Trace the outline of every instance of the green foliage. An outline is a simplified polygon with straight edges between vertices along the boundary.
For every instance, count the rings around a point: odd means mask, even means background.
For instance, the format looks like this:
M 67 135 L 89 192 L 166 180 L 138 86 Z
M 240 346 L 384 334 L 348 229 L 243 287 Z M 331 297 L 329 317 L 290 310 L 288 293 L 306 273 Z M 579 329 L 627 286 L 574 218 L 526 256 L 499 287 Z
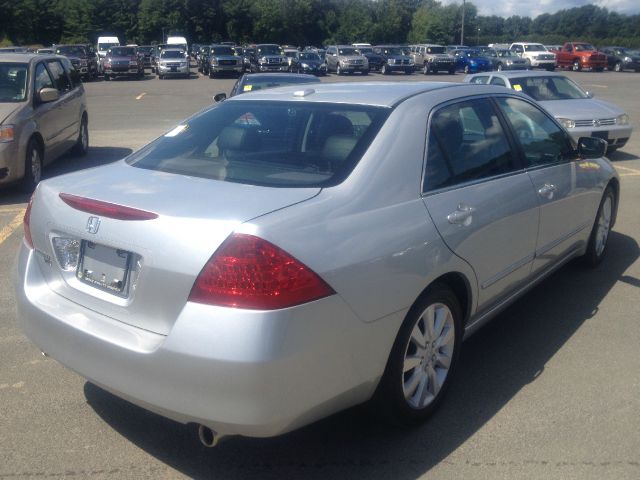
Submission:
M 462 3 L 444 5 L 439 0 L 0 0 L 0 38 L 4 44 L 47 44 L 65 42 L 95 42 L 98 36 L 104 34 L 117 35 L 124 43 L 159 43 L 169 34 L 185 35 L 191 42 L 205 43 L 231 39 L 239 43 L 260 42 L 286 43 L 296 45 L 315 45 L 358 42 L 381 43 L 431 42 L 445 44 L 461 42 Z M 466 1 L 464 39 L 465 44 L 507 43 L 520 40 L 530 40 L 557 44 L 569 40 L 583 39 L 599 45 L 616 44 L 636 48 L 640 47 L 640 15 L 623 15 L 592 4 L 541 15 L 535 18 L 513 16 L 506 18 L 495 16 L 479 16 L 473 3 Z

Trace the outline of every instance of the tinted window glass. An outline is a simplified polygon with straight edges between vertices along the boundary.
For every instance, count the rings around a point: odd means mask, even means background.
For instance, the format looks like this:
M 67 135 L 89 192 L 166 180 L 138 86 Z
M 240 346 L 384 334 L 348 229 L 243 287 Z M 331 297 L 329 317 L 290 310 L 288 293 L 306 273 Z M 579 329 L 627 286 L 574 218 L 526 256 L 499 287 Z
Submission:
M 54 85 L 50 75 L 43 63 L 39 63 L 36 68 L 35 73 L 35 92 L 39 92 L 43 88 L 56 88 Z
M 583 99 L 588 98 L 587 94 L 576 84 L 569 79 L 563 76 L 534 76 L 530 77 L 519 77 L 511 80 L 512 88 L 517 91 L 521 91 L 537 101 L 577 99 Z
M 390 111 L 386 108 L 363 106 L 292 102 L 227 101 L 194 117 L 132 156 L 128 162 L 137 167 L 233 182 L 282 187 L 326 186 L 338 183 L 348 175 L 370 144 Z
M 499 98 L 498 104 L 511 124 L 522 146 L 528 166 L 542 165 L 559 162 L 573 157 L 573 150 L 567 134 L 542 111 L 525 101 L 513 98 Z
M 502 86 L 506 86 L 505 82 L 502 78 L 498 77 L 493 77 L 491 80 L 490 84 L 495 85 Z
M 489 77 L 485 75 L 486 76 L 481 76 L 473 77 L 470 81 L 470 83 L 475 84 L 486 84 L 489 78 Z
M 424 187 L 427 191 L 503 174 L 514 170 L 513 156 L 506 136 L 492 105 L 487 99 L 463 102 L 445 107 L 434 113 L 430 123 L 429 144 Z
M 69 91 L 71 88 L 71 84 L 69 79 L 66 74 L 62 65 L 59 61 L 55 60 L 48 62 L 48 65 L 55 87 L 62 93 Z

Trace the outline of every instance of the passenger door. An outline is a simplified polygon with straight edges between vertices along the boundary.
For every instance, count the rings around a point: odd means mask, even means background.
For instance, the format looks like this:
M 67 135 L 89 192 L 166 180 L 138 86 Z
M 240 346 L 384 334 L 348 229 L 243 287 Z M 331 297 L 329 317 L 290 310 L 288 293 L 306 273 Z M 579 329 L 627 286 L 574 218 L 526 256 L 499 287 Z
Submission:
M 476 273 L 479 291 L 478 308 L 484 311 L 522 283 L 529 275 L 534 255 L 538 225 L 538 204 L 529 176 L 519 165 L 495 106 L 489 98 L 460 101 L 443 107 L 432 114 L 429 124 L 428 149 L 424 178 L 423 199 L 429 213 L 440 234 L 451 250 L 470 264 Z
M 61 148 L 66 151 L 74 145 L 77 139 L 79 126 L 79 107 L 78 88 L 74 86 L 61 61 L 59 60 L 49 60 L 47 64 L 54 86 L 58 89 L 60 97 L 57 101 L 57 109 L 56 121 L 59 127 L 59 132 L 61 143 Z M 47 159 L 52 161 L 52 158 Z
M 567 133 L 552 120 L 550 116 L 531 103 L 522 99 L 502 97 L 496 101 L 511 125 L 522 148 L 526 168 L 535 190 L 540 209 L 540 224 L 533 268 L 534 273 L 551 266 L 584 244 L 585 230 L 591 228 L 594 220 L 591 205 L 597 202 L 600 191 L 589 168 L 582 168 L 583 164 L 578 159 Z M 594 197 L 589 201 L 586 196 Z

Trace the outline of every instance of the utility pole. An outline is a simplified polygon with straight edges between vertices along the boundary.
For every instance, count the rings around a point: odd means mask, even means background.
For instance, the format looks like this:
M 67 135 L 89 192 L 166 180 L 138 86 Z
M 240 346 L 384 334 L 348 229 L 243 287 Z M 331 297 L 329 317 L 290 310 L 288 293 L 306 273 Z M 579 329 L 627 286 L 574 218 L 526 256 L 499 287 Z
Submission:
M 480 27 L 478 27 L 477 30 L 477 35 L 476 46 L 479 46 L 479 39 L 480 31 Z
M 464 32 L 465 12 L 465 7 L 466 5 L 465 0 L 463 0 L 462 16 L 461 31 L 460 44 L 463 45 L 464 45 Z

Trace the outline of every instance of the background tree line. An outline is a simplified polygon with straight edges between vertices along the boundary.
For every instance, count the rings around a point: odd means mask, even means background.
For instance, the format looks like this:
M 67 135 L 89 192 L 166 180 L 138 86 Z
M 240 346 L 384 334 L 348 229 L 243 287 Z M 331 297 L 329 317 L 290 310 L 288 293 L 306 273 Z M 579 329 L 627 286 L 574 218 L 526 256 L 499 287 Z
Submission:
M 161 43 L 164 35 L 179 33 L 186 36 L 191 42 L 202 43 L 230 40 L 240 43 L 256 41 L 298 45 L 319 45 L 333 43 L 369 42 L 373 44 L 430 42 L 446 44 L 460 43 L 462 4 L 443 5 L 435 0 L 0 0 L 0 43 L 26 45 L 68 42 L 94 42 L 100 33 L 116 34 L 123 42 L 142 44 Z M 479 16 L 473 3 L 467 2 L 465 12 L 465 43 L 470 45 L 521 40 L 560 43 L 567 39 L 590 41 L 597 44 L 617 44 L 632 47 L 640 47 L 640 15 L 623 15 L 592 5 L 568 9 L 531 18 L 524 16 Z

